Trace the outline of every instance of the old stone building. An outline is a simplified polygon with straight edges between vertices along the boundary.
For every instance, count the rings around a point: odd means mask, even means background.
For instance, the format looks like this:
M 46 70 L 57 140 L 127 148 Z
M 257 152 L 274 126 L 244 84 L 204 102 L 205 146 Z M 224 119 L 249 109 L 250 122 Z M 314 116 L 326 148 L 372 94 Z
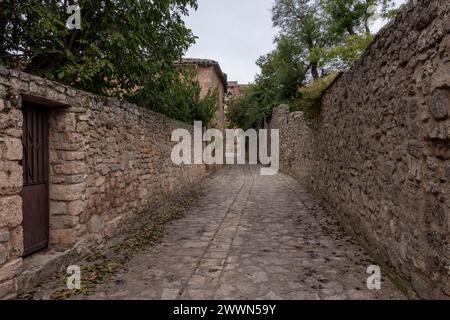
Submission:
M 228 81 L 227 90 L 227 94 L 226 96 L 224 110 L 225 108 L 225 120 L 227 128 L 229 126 L 229 122 L 226 118 L 227 110 L 229 106 L 231 100 L 235 98 L 241 97 L 245 94 L 245 90 L 250 86 L 247 84 L 239 84 L 238 81 Z
M 225 97 L 227 90 L 227 76 L 222 70 L 218 62 L 213 60 L 207 59 L 187 58 L 181 59 L 181 64 L 194 66 L 197 76 L 197 80 L 199 81 L 201 88 L 201 96 L 203 97 L 211 90 L 217 90 L 218 94 L 217 109 L 215 117 L 210 124 L 213 127 L 223 130 L 225 129 Z
M 45 278 L 67 261 L 119 232 L 137 214 L 198 182 L 209 173 L 204 165 L 177 166 L 171 160 L 171 133 L 178 128 L 193 130 L 192 126 L 170 119 L 165 116 L 116 99 L 101 97 L 21 72 L 6 69 L 0 66 L 0 299 L 13 298 L 22 286 Z
M 238 81 L 228 81 L 228 87 L 227 94 L 227 98 L 240 97 L 241 97 L 245 94 L 245 90 L 247 89 L 249 85 L 247 84 L 239 84 Z
M 245 90 L 247 89 L 249 85 L 247 84 L 239 84 L 239 82 L 235 81 L 228 81 L 228 87 L 227 94 L 225 98 L 225 123 L 228 128 L 230 124 L 230 123 L 228 119 L 227 118 L 227 111 L 229 106 L 232 99 L 236 98 L 241 97 L 245 94 Z

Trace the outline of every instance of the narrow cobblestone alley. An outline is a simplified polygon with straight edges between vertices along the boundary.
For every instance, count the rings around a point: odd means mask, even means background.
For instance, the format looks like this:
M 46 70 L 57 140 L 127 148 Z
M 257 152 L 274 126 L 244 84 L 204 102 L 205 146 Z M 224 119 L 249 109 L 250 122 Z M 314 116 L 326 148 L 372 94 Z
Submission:
M 333 217 L 319 206 L 314 201 L 292 178 L 282 174 L 274 176 L 260 176 L 259 167 L 234 166 L 223 169 L 205 181 L 208 193 L 202 196 L 188 211 L 186 217 L 171 224 L 161 244 L 148 249 L 131 260 L 126 269 L 97 289 L 95 294 L 90 299 L 307 299 L 382 299 L 403 298 L 402 294 L 387 280 L 383 279 L 382 290 L 369 291 L 366 286 L 366 268 L 373 263 L 360 247 L 341 231 Z

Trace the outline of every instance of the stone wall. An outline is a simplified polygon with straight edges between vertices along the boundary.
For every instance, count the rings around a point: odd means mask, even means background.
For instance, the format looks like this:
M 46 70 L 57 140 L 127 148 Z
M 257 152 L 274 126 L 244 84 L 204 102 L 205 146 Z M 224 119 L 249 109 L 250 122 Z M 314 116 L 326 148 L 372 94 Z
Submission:
M 17 290 L 17 276 L 21 274 L 23 261 L 22 199 L 19 195 L 23 184 L 21 161 L 22 157 L 22 145 L 21 141 L 23 120 L 21 108 L 23 100 L 46 105 L 50 112 L 49 128 L 50 178 L 49 192 L 50 202 L 50 250 L 67 250 L 73 248 L 85 248 L 100 244 L 120 229 L 123 222 L 140 212 L 199 181 L 207 175 L 207 169 L 204 165 L 192 166 L 174 166 L 170 157 L 174 143 L 170 142 L 172 131 L 177 128 L 185 128 L 192 131 L 193 127 L 139 107 L 112 99 L 104 98 L 80 91 L 37 77 L 0 67 L 0 299 L 14 297 Z
M 211 126 L 220 130 L 225 130 L 225 116 L 224 105 L 226 90 L 222 81 L 218 73 L 217 72 L 217 68 L 213 65 L 197 65 L 197 80 L 199 81 L 201 88 L 201 97 L 205 97 L 210 90 L 217 90 L 218 92 L 217 110 L 215 116 L 211 122 Z
M 301 112 L 289 113 L 288 107 L 282 106 L 274 111 L 271 127 L 281 129 L 281 170 L 294 176 L 322 199 L 341 219 L 344 223 L 372 252 L 386 269 L 400 276 L 399 281 L 423 298 L 450 298 L 450 251 L 449 247 L 450 223 L 450 1 L 419 0 L 409 4 L 392 23 L 381 31 L 365 53 L 348 71 L 340 75 L 327 90 L 322 100 L 321 113 L 311 127 L 306 125 Z

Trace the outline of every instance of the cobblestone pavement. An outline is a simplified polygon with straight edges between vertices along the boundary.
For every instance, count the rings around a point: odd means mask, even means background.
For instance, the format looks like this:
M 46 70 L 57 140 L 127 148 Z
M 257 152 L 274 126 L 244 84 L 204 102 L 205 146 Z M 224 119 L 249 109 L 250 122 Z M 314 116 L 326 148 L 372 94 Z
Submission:
M 382 282 L 382 290 L 369 291 L 366 285 L 366 268 L 374 262 L 341 229 L 332 215 L 317 205 L 313 198 L 292 179 L 286 175 L 260 176 L 258 166 L 234 166 L 225 168 L 206 180 L 209 192 L 201 197 L 188 211 L 186 217 L 170 224 L 162 243 L 143 252 L 132 259 L 126 269 L 97 289 L 96 294 L 88 299 L 290 299 L 395 299 L 404 297 L 387 279 Z

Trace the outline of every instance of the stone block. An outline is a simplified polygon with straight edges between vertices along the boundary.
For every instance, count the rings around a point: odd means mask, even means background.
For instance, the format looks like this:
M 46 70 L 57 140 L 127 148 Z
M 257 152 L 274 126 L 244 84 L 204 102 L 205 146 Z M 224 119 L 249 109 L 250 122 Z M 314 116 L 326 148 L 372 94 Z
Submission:
M 56 247 L 57 248 L 65 248 L 63 249 L 69 248 L 75 244 L 77 239 L 76 232 L 74 229 L 53 229 L 51 230 L 50 231 L 50 241 L 51 245 Z
M 18 163 L 14 162 L 0 162 L 0 194 L 6 195 L 10 195 L 19 193 L 22 188 L 23 184 L 23 180 L 22 167 Z
M 11 228 L 15 227 L 21 224 L 23 215 L 22 214 L 22 200 L 20 196 L 9 196 L 0 198 L 0 226 L 7 226 Z
M 75 117 L 75 113 L 67 113 L 65 112 L 62 116 L 58 118 L 57 126 L 63 130 L 65 132 L 74 132 L 76 129 L 77 122 Z
M 9 230 L 5 229 L 1 230 L 0 231 L 0 243 L 8 241 L 10 238 L 10 234 Z
M 87 206 L 87 202 L 86 201 L 76 200 L 78 201 L 73 201 L 68 203 L 68 214 L 74 216 L 76 216 L 80 214 L 85 210 Z
M 51 184 L 49 193 L 51 200 L 62 201 L 69 201 L 80 200 L 83 198 L 86 188 L 85 182 L 80 184 L 72 184 L 74 185 L 67 184 L 59 185 L 55 184 Z
M 90 118 L 89 115 L 85 114 L 80 114 L 82 115 L 79 115 L 78 119 L 81 121 L 89 121 Z
M 85 162 L 77 161 L 69 161 L 62 164 L 54 165 L 53 168 L 55 173 L 61 175 L 73 175 L 82 174 L 86 173 L 86 164 Z
M 49 160 L 51 164 L 53 164 L 57 162 L 58 162 L 59 158 L 58 160 L 58 152 L 57 152 L 54 150 L 50 150 L 49 153 Z
M 29 87 L 30 94 L 31 93 L 38 93 L 39 91 L 39 89 L 36 83 L 34 82 L 30 82 Z
M 10 111 L 7 115 L 9 119 L 9 123 L 15 127 L 21 132 L 22 132 L 23 119 L 23 115 L 21 110 L 15 109 L 11 110 Z
M 92 232 L 97 233 L 101 231 L 104 227 L 103 219 L 98 215 L 93 215 L 89 222 L 89 227 Z
M 9 242 L 10 250 L 10 256 L 11 258 L 15 258 L 22 257 L 23 253 L 23 230 L 22 226 L 19 226 L 10 231 L 11 235 L 11 238 Z
M 84 122 L 79 122 L 77 125 L 76 131 L 80 133 L 84 133 L 89 131 L 89 126 L 86 122 L 82 121 Z
M 73 151 L 65 151 L 60 153 L 60 156 L 62 160 L 70 161 L 79 160 L 84 160 L 86 155 L 85 152 Z
M 0 283 L 14 278 L 19 274 L 21 273 L 22 269 L 22 258 L 18 258 L 7 263 L 0 267 Z
M 416 140 L 410 140 L 409 142 L 408 140 L 407 148 L 408 154 L 409 154 L 416 158 L 420 158 L 423 152 L 423 145 L 419 142 Z
M 17 290 L 16 285 L 16 281 L 14 280 L 8 280 L 8 281 L 1 283 L 0 284 L 0 299 L 3 299 L 9 296 L 14 295 L 15 295 Z
M 435 195 L 434 195 L 430 193 L 426 195 L 425 202 L 424 219 L 427 224 L 432 224 L 430 223 L 436 222 L 441 226 L 443 226 L 445 222 L 445 213 L 443 209 L 442 204 Z
M 85 139 L 85 134 L 82 134 L 74 132 L 65 132 L 64 134 L 64 138 L 63 142 L 68 143 L 83 143 Z
M 68 213 L 67 202 L 50 201 L 50 215 L 63 215 Z
M 446 238 L 445 234 L 440 233 L 436 232 L 428 232 L 427 237 L 427 241 L 430 247 L 439 252 L 441 250 L 446 247 L 445 246 L 446 242 Z
M 427 103 L 429 110 L 431 114 L 435 120 L 439 121 L 447 119 L 449 113 L 450 105 L 450 89 L 436 89 L 427 99 Z
M 76 226 L 80 219 L 76 216 L 62 215 L 55 215 L 57 216 L 52 216 L 50 219 L 50 228 L 55 229 L 69 229 Z
M 5 244 L 0 243 L 0 266 L 7 262 L 9 258 L 9 251 L 7 245 Z
M 95 186 L 98 187 L 103 186 L 105 184 L 106 178 L 103 176 L 101 176 L 97 178 L 95 182 Z

